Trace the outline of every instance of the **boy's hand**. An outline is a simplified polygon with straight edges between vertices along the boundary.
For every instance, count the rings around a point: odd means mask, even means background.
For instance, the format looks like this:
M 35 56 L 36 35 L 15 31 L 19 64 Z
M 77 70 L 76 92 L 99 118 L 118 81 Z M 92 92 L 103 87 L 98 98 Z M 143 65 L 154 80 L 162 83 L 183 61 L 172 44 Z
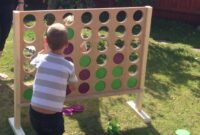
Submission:
M 43 48 L 41 51 L 39 51 L 36 55 L 36 53 L 32 56 L 30 57 L 30 61 L 31 61 L 39 54 L 43 54 L 45 52 Z
M 76 87 L 74 83 L 69 83 L 68 85 L 70 90 L 73 91 L 75 91 Z

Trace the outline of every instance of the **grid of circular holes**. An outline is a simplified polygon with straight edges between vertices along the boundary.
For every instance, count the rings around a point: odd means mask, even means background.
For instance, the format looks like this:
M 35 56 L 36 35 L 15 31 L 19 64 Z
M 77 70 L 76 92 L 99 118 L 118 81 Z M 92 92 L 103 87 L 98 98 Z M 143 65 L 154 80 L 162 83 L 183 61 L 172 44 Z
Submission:
M 107 26 L 102 26 L 99 30 L 98 35 L 99 37 L 104 38 L 108 36 L 108 32 L 109 30 Z
M 134 35 L 138 35 L 141 31 L 142 27 L 141 29 L 141 25 L 137 24 L 133 26 L 132 31 L 133 36 Z
M 101 66 L 105 65 L 107 60 L 107 56 L 104 54 L 100 54 L 96 59 L 97 64 L 100 66 Z
M 34 42 L 36 38 L 36 33 L 35 32 L 31 30 L 26 30 L 28 31 L 25 31 L 23 36 L 24 40 L 24 42 L 29 44 Z
M 34 56 L 36 52 L 36 48 L 33 46 L 28 46 L 24 48 L 23 53 L 24 57 L 26 58 L 30 58 Z
M 92 31 L 91 28 L 87 27 L 84 27 L 81 31 L 81 35 L 82 39 L 87 40 L 85 39 L 89 39 L 92 35 Z
M 81 17 L 82 23 L 87 24 L 92 20 L 92 14 L 90 12 L 87 12 L 83 13 Z
M 119 12 L 118 12 L 117 16 L 117 20 L 118 22 L 122 22 L 126 19 L 127 15 L 125 11 L 121 11 Z
M 97 49 L 98 50 L 101 52 L 103 52 L 107 50 L 108 46 L 108 41 L 103 39 L 102 39 L 98 42 Z
M 125 33 L 125 27 L 122 25 L 118 26 L 115 30 L 115 35 L 118 37 L 123 37 Z
M 132 52 L 129 56 L 129 60 L 132 62 L 134 62 L 139 59 L 137 58 L 139 57 L 138 53 L 134 52 Z
M 135 21 L 140 21 L 142 19 L 143 15 L 142 11 L 140 10 L 138 10 L 134 13 L 133 18 Z
M 64 24 L 67 26 L 69 26 L 73 24 L 74 20 L 74 15 L 71 13 L 66 13 L 65 15 L 64 13 L 63 20 Z
M 80 46 L 80 52 L 86 54 L 90 52 L 91 50 L 91 42 L 87 41 L 84 41 Z
M 25 16 L 23 20 L 24 25 L 29 28 L 34 26 L 36 23 L 36 19 L 34 15 L 30 14 L 29 14 Z
M 45 15 L 43 21 L 44 19 L 44 23 L 48 26 L 51 25 L 55 22 L 55 18 L 56 19 L 54 15 L 50 13 L 49 13 Z
M 105 23 L 109 20 L 109 13 L 107 11 L 103 11 L 100 15 L 99 18 L 100 22 Z
M 140 42 L 139 38 L 134 38 L 136 39 L 132 39 L 131 43 L 131 47 L 134 49 L 138 48 L 141 44 L 141 40 Z
M 117 50 L 119 50 L 123 49 L 125 42 L 124 40 L 120 39 L 119 39 L 115 41 L 115 46 Z
M 134 75 L 137 71 L 137 65 L 134 64 L 130 66 L 129 67 L 128 69 L 129 75 Z

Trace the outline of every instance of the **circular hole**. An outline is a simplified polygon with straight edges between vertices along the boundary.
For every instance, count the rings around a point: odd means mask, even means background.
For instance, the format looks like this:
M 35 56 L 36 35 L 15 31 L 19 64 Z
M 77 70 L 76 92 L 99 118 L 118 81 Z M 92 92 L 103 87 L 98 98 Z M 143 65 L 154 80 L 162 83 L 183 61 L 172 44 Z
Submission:
M 67 47 L 64 49 L 64 54 L 67 55 L 72 53 L 74 49 L 73 44 L 72 43 L 68 43 Z
M 135 21 L 139 21 L 143 16 L 143 14 L 141 10 L 138 10 L 134 13 L 133 18 Z
M 66 26 L 72 25 L 74 21 L 74 15 L 71 13 L 66 13 L 63 17 L 63 21 Z
M 112 89 L 117 90 L 121 87 L 121 80 L 117 79 L 111 82 L 113 83 L 111 85 Z
M 24 79 L 24 83 L 25 85 L 29 85 L 29 86 L 33 84 L 35 76 L 32 74 L 25 74 Z
M 125 27 L 122 25 L 121 25 L 117 27 L 115 31 L 116 36 L 118 37 L 122 37 L 125 33 Z
M 87 27 L 83 28 L 81 31 L 81 35 L 82 39 L 89 39 L 91 37 L 92 33 L 92 32 L 91 28 Z
M 129 59 L 132 63 L 133 62 L 137 60 L 139 56 L 138 55 L 136 52 L 134 52 L 130 54 Z
M 100 22 L 104 23 L 108 21 L 109 19 L 109 13 L 106 11 L 105 11 L 101 13 L 99 17 Z
M 73 63 L 73 59 L 70 57 L 65 57 L 65 60 L 67 60 Z
M 108 36 L 108 32 L 109 30 L 107 26 L 102 26 L 99 30 L 98 35 L 99 37 L 104 38 Z
M 90 52 L 91 50 L 91 42 L 87 41 L 84 41 L 80 46 L 80 52 L 86 54 Z
M 134 49 L 139 47 L 141 43 L 139 39 L 137 37 L 135 40 L 134 38 L 131 42 L 131 47 Z
M 44 23 L 49 26 L 50 25 L 52 25 L 55 21 L 55 16 L 53 14 L 49 13 L 45 15 L 44 18 Z
M 106 76 L 107 72 L 108 71 L 104 68 L 99 68 L 96 72 L 96 76 L 98 79 L 102 79 Z
M 29 14 L 25 16 L 23 20 L 24 25 L 28 27 L 31 27 L 35 25 L 36 21 L 36 19 L 34 15 Z
M 68 84 L 66 90 L 66 95 L 70 95 L 72 91 L 69 86 Z
M 67 30 L 67 39 L 69 40 L 73 39 L 74 35 L 74 30 L 72 28 L 68 27 Z
M 105 85 L 106 86 L 104 81 L 100 81 L 96 83 L 95 85 L 95 89 L 97 92 L 101 92 L 105 89 Z
M 112 73 L 114 77 L 120 77 L 123 73 L 123 68 L 119 66 L 115 66 L 117 67 L 113 68 Z
M 115 45 L 115 46 L 117 50 L 121 50 L 124 46 L 125 42 L 123 41 L 125 40 L 120 39 L 116 40 Z
M 81 84 L 80 84 L 79 88 L 79 92 L 83 94 L 87 93 L 89 91 L 90 87 L 88 83 L 83 83 Z
M 27 43 L 33 43 L 35 41 L 36 37 L 36 36 L 35 32 L 31 30 L 28 30 L 24 32 L 24 41 Z
M 107 56 L 105 54 L 101 54 L 97 57 L 96 61 L 98 65 L 105 65 L 106 63 Z
M 81 80 L 85 80 L 89 79 L 90 75 L 90 71 L 87 69 L 85 69 L 81 71 L 80 70 L 79 77 Z
M 108 46 L 108 44 L 107 40 L 105 40 L 101 39 L 98 43 L 97 48 L 97 50 L 102 51 L 103 53 L 103 51 L 107 50 Z
M 23 53 L 24 57 L 26 58 L 30 58 L 34 56 L 36 52 L 36 48 L 33 46 L 28 46 L 24 48 Z
M 120 11 L 117 15 L 117 21 L 121 22 L 125 20 L 127 15 L 126 16 L 126 12 L 124 11 Z
M 124 59 L 124 55 L 122 53 L 118 53 L 116 54 L 115 54 L 113 58 L 113 62 L 116 64 L 120 64 Z
M 132 34 L 135 35 L 139 34 L 141 30 L 141 26 L 138 24 L 136 24 L 132 29 Z
M 82 23 L 86 24 L 90 22 L 92 18 L 92 14 L 89 12 L 85 12 L 81 17 Z
M 136 73 L 137 69 L 137 65 L 131 65 L 128 69 L 130 75 L 134 75 Z
M 137 79 L 134 77 L 130 77 L 132 78 L 129 78 L 127 82 L 127 86 L 130 88 L 132 88 L 136 87 L 137 83 Z
M 25 60 L 23 66 L 25 72 L 27 73 L 31 73 L 35 71 L 35 67 L 30 64 L 29 60 Z
M 91 60 L 90 56 L 86 55 L 85 55 L 80 58 L 80 62 L 79 63 L 81 67 L 85 67 L 89 66 L 90 62 L 91 64 Z
M 23 95 L 24 99 L 29 100 L 31 100 L 33 92 L 33 89 L 31 88 L 26 89 L 23 93 Z

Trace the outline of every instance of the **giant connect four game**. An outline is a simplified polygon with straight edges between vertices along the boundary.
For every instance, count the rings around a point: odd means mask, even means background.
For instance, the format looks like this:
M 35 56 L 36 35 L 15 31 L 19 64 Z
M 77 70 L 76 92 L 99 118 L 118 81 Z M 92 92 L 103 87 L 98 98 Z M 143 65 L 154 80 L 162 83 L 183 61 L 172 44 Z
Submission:
M 64 51 L 65 59 L 71 61 L 75 64 L 76 74 L 79 80 L 77 84 L 76 90 L 70 90 L 67 86 L 66 91 L 66 100 L 74 99 L 89 98 L 135 93 L 142 93 L 144 88 L 144 82 L 146 67 L 148 45 L 148 41 L 150 29 L 152 9 L 151 7 L 126 7 L 122 8 L 106 8 L 84 9 L 49 10 L 41 11 L 14 11 L 14 39 L 15 53 L 14 57 L 15 61 L 15 104 L 17 104 L 15 110 L 15 116 L 20 113 L 20 107 L 26 106 L 30 101 L 32 94 L 32 84 L 36 70 L 28 63 L 31 56 L 36 54 L 44 48 L 44 40 L 47 28 L 50 25 L 57 22 L 64 24 L 68 33 L 69 45 Z

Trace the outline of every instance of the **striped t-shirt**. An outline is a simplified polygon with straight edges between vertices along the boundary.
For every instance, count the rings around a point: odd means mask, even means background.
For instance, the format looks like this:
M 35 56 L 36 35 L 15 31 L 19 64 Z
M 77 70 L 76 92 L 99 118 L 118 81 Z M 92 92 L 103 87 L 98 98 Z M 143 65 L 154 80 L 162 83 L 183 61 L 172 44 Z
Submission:
M 73 63 L 66 60 L 65 60 L 63 56 L 55 54 L 51 52 L 47 54 L 40 54 L 35 58 L 31 61 L 31 65 L 34 65 L 37 69 L 33 86 L 33 95 L 31 100 L 31 104 L 34 106 L 48 110 L 57 112 L 61 112 L 63 107 L 64 102 L 66 95 L 66 88 L 68 83 L 73 83 L 78 81 L 78 80 L 75 74 L 74 64 Z

